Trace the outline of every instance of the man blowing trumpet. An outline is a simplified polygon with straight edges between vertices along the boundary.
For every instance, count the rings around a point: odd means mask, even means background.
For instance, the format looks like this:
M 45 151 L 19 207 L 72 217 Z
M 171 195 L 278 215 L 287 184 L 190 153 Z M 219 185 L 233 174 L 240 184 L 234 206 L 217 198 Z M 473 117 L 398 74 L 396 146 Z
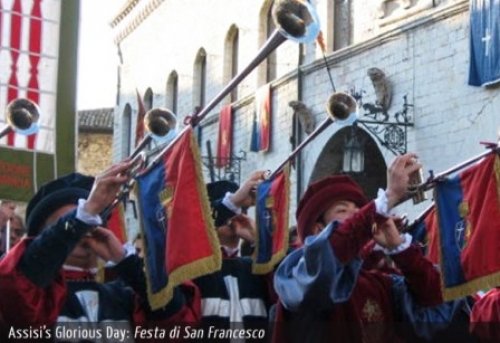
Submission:
M 153 312 L 147 303 L 146 288 L 142 259 L 135 255 L 133 250 L 127 251 L 113 233 L 107 229 L 100 215 L 114 200 L 123 183 L 128 180 L 127 172 L 134 162 L 128 160 L 116 164 L 95 178 L 75 173 L 59 178 L 44 185 L 29 202 L 26 217 L 29 237 L 23 240 L 0 260 L 0 326 L 2 330 L 29 328 L 46 328 L 46 331 L 37 331 L 41 336 L 35 338 L 54 338 L 58 329 L 52 330 L 56 324 L 68 328 L 92 324 L 96 329 L 89 331 L 81 330 L 69 331 L 79 335 L 92 334 L 96 337 L 69 337 L 65 338 L 96 340 L 110 338 L 107 332 L 97 324 L 104 322 L 119 323 L 129 329 L 131 323 L 143 323 L 151 319 L 158 321 L 178 312 L 183 303 L 175 295 L 169 306 Z M 114 271 L 121 279 L 106 283 L 97 283 L 95 277 L 98 258 L 115 263 Z M 19 338 L 16 330 L 11 338 Z M 134 341 L 132 336 L 127 341 Z M 180 318 L 186 321 L 191 318 Z
M 385 191 L 379 190 L 376 200 L 368 201 L 362 190 L 349 176 L 343 175 L 330 176 L 310 185 L 300 201 L 296 212 L 298 233 L 305 246 L 288 255 L 279 266 L 275 274 L 275 289 L 280 299 L 277 311 L 277 322 L 273 338 L 275 342 L 399 342 L 393 322 L 405 322 L 421 337 L 432 338 L 436 331 L 443 328 L 436 322 L 450 322 L 452 318 L 464 304 L 460 301 L 442 304 L 439 272 L 428 259 L 423 256 L 420 246 L 413 245 L 410 234 L 401 234 L 389 213 L 407 194 L 410 175 L 422 167 L 416 160 L 416 154 L 410 153 L 396 158 L 388 170 L 388 183 Z M 379 264 L 368 263 L 372 248 L 392 258 L 398 268 L 381 268 Z

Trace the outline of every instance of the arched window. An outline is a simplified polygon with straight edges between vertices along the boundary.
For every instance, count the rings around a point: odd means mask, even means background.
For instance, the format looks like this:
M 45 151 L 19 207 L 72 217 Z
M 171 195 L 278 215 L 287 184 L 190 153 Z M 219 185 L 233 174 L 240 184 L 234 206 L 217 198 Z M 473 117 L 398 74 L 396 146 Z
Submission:
M 277 75 L 277 54 L 275 49 L 267 58 L 266 61 L 266 83 L 270 82 L 275 79 L 276 79 Z M 272 6 L 270 3 L 267 13 L 267 33 L 266 37 L 268 38 L 275 32 L 276 26 L 272 17 Z
M 122 147 L 121 157 L 124 158 L 130 155 L 131 151 L 132 139 L 132 110 L 130 104 L 127 103 L 124 108 L 122 116 L 122 136 L 121 134 L 122 139 L 121 143 Z
M 236 25 L 232 25 L 227 35 L 225 47 L 224 73 L 223 78 L 224 84 L 228 84 L 238 73 L 239 53 L 239 31 Z M 230 102 L 235 102 L 238 98 L 238 87 L 234 87 L 234 88 L 230 95 Z
M 338 50 L 348 46 L 352 44 L 352 37 L 351 8 L 351 1 L 342 0 L 340 1 L 334 1 L 333 16 L 333 44 L 334 50 Z
M 201 48 L 198 53 L 195 60 L 193 77 L 194 75 L 193 86 L 193 106 L 196 110 L 196 107 L 201 108 L 205 105 L 206 97 L 206 91 L 207 69 L 207 56 L 205 50 Z
M 178 92 L 178 75 L 176 71 L 172 71 L 169 77 L 167 82 L 166 93 L 166 107 L 171 110 L 174 114 L 177 114 Z
M 151 109 L 153 108 L 153 92 L 151 88 L 148 88 L 145 93 L 144 98 L 144 105 L 146 112 Z
M 232 49 L 231 70 L 231 75 L 232 75 L 231 79 L 233 79 L 238 73 L 238 65 L 239 43 L 239 32 L 236 28 L 236 30 L 233 35 L 232 40 Z M 239 88 L 235 87 L 231 94 L 231 102 L 233 102 L 237 100 L 238 96 L 238 89 Z

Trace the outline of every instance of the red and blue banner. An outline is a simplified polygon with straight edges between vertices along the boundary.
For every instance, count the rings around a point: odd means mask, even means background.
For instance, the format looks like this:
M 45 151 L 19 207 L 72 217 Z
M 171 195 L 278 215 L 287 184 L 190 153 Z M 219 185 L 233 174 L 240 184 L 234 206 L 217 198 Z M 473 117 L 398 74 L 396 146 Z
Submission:
M 438 236 L 438 257 L 441 268 L 443 295 L 445 300 L 451 300 L 471 294 L 481 290 L 500 285 L 500 251 L 498 247 L 500 243 L 500 211 L 499 192 L 500 162 L 497 154 L 493 153 L 479 163 L 471 167 L 454 177 L 438 182 L 435 188 L 436 221 Z
M 271 91 L 270 84 L 266 84 L 257 90 L 255 96 L 255 111 L 251 137 L 250 151 L 257 152 L 264 152 L 269 151 L 271 139 Z
M 254 262 L 252 268 L 254 274 L 266 274 L 272 271 L 277 264 L 284 258 L 288 250 L 289 222 L 289 207 L 290 185 L 289 172 L 290 174 L 290 165 L 287 163 L 285 167 L 272 179 L 266 180 L 259 184 L 257 188 L 256 219 L 257 230 L 256 245 L 252 258 Z
M 470 60 L 469 85 L 476 86 L 485 86 L 494 84 L 500 81 L 500 1 L 496 0 L 471 0 L 470 5 Z
M 166 305 L 172 299 L 174 287 L 186 281 L 221 270 L 221 253 L 213 222 L 205 184 L 202 173 L 200 152 L 192 128 L 183 131 L 171 149 L 164 154 L 163 159 L 144 174 L 137 177 L 137 195 L 140 212 L 140 227 L 144 238 L 145 262 L 148 290 L 148 299 L 151 307 L 155 310 Z

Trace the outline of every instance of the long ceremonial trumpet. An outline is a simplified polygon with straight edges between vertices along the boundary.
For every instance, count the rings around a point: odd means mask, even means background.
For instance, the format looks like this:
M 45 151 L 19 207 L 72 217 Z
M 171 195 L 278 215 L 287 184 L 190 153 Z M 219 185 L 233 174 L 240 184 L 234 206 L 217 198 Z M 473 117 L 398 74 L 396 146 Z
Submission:
M 357 105 L 356 101 L 353 96 L 347 93 L 339 92 L 335 92 L 329 97 L 327 101 L 326 108 L 327 112 L 331 119 L 339 121 L 343 121 L 347 120 L 351 117 L 356 115 Z
M 0 138 L 1 138 L 14 131 L 26 135 L 34 134 L 38 131 L 38 127 L 37 123 L 40 116 L 40 110 L 37 104 L 30 100 L 25 98 L 19 98 L 11 101 L 6 108 L 6 118 L 8 125 L 0 131 Z
M 398 205 L 414 197 L 415 193 L 425 192 L 435 187 L 436 183 L 437 183 L 445 178 L 450 175 L 494 153 L 500 153 L 500 142 L 496 143 L 487 143 L 486 146 L 487 150 L 456 165 L 451 167 L 448 169 L 435 175 L 431 175 L 428 179 L 421 183 L 411 187 L 409 191 L 407 196 L 396 204 Z
M 272 16 L 277 28 L 261 48 L 256 56 L 244 70 L 233 78 L 219 94 L 198 113 L 191 118 L 191 126 L 195 126 L 226 96 L 256 67 L 272 52 L 288 39 L 302 43 L 309 42 L 315 39 L 319 33 L 319 21 L 317 13 L 313 7 L 306 1 L 298 0 L 278 0 L 273 3 Z
M 334 122 L 338 122 L 340 123 L 344 122 L 352 124 L 346 120 L 354 116 L 355 116 L 357 107 L 356 100 L 349 94 L 341 92 L 334 92 L 329 98 L 326 105 L 328 116 L 305 140 L 300 143 L 278 167 L 270 174 L 269 178 L 275 177 L 287 163 L 295 158 L 298 153 L 321 133 Z
M 166 108 L 158 108 L 151 108 L 145 115 L 143 120 L 143 124 L 145 128 L 150 134 L 146 135 L 138 144 L 129 157 L 134 158 L 149 145 L 149 143 L 153 140 L 154 136 L 159 137 L 163 137 L 167 135 L 170 131 L 175 129 L 177 122 L 177 118 L 173 112 Z
M 153 108 L 144 115 L 143 123 L 145 130 L 149 132 L 137 145 L 133 152 L 129 156 L 133 161 L 132 167 L 127 172 L 129 179 L 122 187 L 122 188 L 111 205 L 100 214 L 102 218 L 108 218 L 112 211 L 117 206 L 119 202 L 126 198 L 132 188 L 135 181 L 135 177 L 143 170 L 146 164 L 146 153 L 143 151 L 155 137 L 163 137 L 175 129 L 177 122 L 177 118 L 173 112 L 166 108 Z

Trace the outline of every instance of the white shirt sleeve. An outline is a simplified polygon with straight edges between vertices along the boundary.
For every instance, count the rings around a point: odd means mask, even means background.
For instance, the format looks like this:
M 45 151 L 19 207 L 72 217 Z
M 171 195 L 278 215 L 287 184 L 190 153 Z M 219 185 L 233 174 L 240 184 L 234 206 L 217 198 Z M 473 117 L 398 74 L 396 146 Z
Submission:
M 377 198 L 373 201 L 375 201 L 376 211 L 379 214 L 388 217 L 394 215 L 394 211 L 388 211 L 388 199 L 386 193 L 386 191 L 382 189 L 378 189 L 377 196 Z
M 101 217 L 98 215 L 92 215 L 84 211 L 84 206 L 87 200 L 83 199 L 79 199 L 77 209 L 76 218 L 86 224 L 91 225 L 102 225 L 103 222 Z
M 229 192 L 228 191 L 225 195 L 225 196 L 222 201 L 223 206 L 224 205 L 233 212 L 238 215 L 242 213 L 242 209 L 233 204 L 231 200 L 233 193 Z
M 388 199 L 385 190 L 379 189 L 377 193 L 377 197 L 375 200 L 376 211 L 377 213 L 386 217 L 390 217 L 394 215 L 394 211 L 388 211 Z M 408 232 L 402 235 L 404 241 L 400 245 L 393 249 L 387 249 L 377 244 L 375 245 L 374 250 L 379 250 L 383 251 L 387 255 L 396 254 L 405 250 L 410 246 L 412 241 L 412 237 Z
M 403 242 L 399 245 L 393 249 L 388 249 L 383 247 L 376 243 L 373 249 L 373 250 L 378 251 L 383 251 L 386 255 L 390 255 L 397 254 L 405 250 L 410 247 L 412 241 L 412 237 L 409 233 L 405 233 L 401 235 L 403 238 Z

